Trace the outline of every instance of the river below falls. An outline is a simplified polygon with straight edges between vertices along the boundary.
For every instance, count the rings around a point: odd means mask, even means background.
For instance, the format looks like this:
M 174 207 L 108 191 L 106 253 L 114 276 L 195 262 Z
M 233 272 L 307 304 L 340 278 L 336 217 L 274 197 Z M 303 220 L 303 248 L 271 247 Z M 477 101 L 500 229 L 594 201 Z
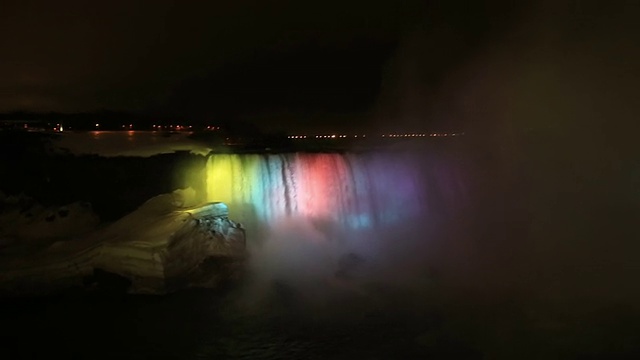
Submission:
M 362 359 L 431 358 L 479 358 L 479 354 L 469 346 L 441 336 L 441 322 L 438 314 L 429 310 L 419 312 L 403 308 L 402 299 L 389 296 L 377 302 L 365 299 L 360 295 L 347 295 L 320 303 L 308 304 L 294 290 L 275 284 L 270 290 L 255 301 L 247 297 L 257 295 L 237 288 L 220 290 L 190 290 L 165 296 L 137 296 L 94 294 L 69 294 L 43 298 L 3 300 L 2 331 L 4 359 L 42 358 L 59 355 L 65 358 L 110 359 L 149 359 L 154 358 L 201 359 Z

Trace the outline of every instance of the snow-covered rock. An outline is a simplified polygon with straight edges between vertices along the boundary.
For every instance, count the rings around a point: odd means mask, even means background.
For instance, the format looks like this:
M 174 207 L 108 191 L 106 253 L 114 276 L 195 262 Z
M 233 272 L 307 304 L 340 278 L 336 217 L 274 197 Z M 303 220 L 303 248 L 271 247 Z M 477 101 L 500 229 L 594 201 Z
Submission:
M 135 211 L 110 225 L 91 232 L 76 232 L 67 237 L 61 236 L 55 237 L 56 241 L 43 248 L 35 247 L 18 252 L 10 250 L 20 247 L 14 244 L 0 249 L 0 292 L 18 294 L 44 293 L 69 286 L 85 286 L 93 281 L 96 270 L 118 275 L 129 281 L 128 292 L 160 294 L 191 286 L 214 286 L 240 264 L 245 254 L 245 235 L 243 227 L 228 219 L 228 207 L 222 203 L 210 203 L 192 207 L 191 191 L 185 190 L 152 198 Z M 38 231 L 16 230 L 17 242 L 23 241 L 22 235 L 34 236 Z

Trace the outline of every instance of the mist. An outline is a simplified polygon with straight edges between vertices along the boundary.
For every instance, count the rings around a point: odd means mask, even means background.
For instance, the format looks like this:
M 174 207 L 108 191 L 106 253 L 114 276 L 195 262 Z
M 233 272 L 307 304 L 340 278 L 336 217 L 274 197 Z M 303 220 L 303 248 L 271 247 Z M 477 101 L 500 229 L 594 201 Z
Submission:
M 415 151 L 423 166 L 422 190 L 431 195 L 419 217 L 382 231 L 355 235 L 301 218 L 275 224 L 252 252 L 251 267 L 257 276 L 251 299 L 261 301 L 273 296 L 273 283 L 310 314 L 321 309 L 364 316 L 369 308 L 424 316 L 438 313 L 437 327 L 431 317 L 422 318 L 435 333 L 473 346 L 486 355 L 497 358 L 540 358 L 553 354 L 628 354 L 634 352 L 635 331 L 628 321 L 639 318 L 640 288 L 636 281 L 640 272 L 635 259 L 638 249 L 639 183 L 637 137 L 639 109 L 635 97 L 635 87 L 640 79 L 640 53 L 638 46 L 637 4 L 622 2 L 606 5 L 593 2 L 548 2 L 525 7 L 503 35 L 479 39 L 461 61 L 447 62 L 444 74 L 435 81 L 421 81 L 436 72 L 428 66 L 444 66 L 432 44 L 446 46 L 459 36 L 455 28 L 427 38 L 419 31 L 409 35 L 391 63 L 377 109 L 379 115 L 372 126 L 383 131 L 391 124 L 408 128 L 426 125 L 442 129 L 465 129 L 465 139 L 438 149 L 423 147 Z M 455 175 L 436 185 L 427 176 L 436 176 L 433 158 L 455 169 Z M 349 267 L 350 276 L 340 276 L 341 267 Z M 338 315 L 324 312 L 327 321 Z M 537 349 L 524 355 L 524 347 Z M 371 240 L 364 247 L 359 239 Z M 455 196 L 446 196 L 452 186 Z M 349 299 L 359 305 L 349 308 Z

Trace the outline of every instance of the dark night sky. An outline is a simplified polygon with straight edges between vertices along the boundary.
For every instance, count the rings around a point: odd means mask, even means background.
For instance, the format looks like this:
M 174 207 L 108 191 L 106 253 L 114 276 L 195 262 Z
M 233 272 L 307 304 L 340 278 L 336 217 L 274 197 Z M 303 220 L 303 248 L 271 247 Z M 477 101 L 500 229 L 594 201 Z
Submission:
M 2 2 L 0 14 L 0 112 L 19 110 L 74 112 L 104 109 L 190 116 L 194 118 L 237 118 L 252 121 L 262 126 L 289 129 L 356 128 L 380 122 L 380 117 L 393 118 L 414 128 L 430 123 L 426 118 L 440 119 L 447 109 L 437 105 L 450 85 L 447 78 L 457 76 L 495 46 L 512 47 L 518 56 L 523 54 L 522 49 L 535 49 L 544 30 L 566 36 L 563 22 L 578 23 L 592 14 L 601 14 L 603 10 L 578 0 L 567 0 L 559 7 L 552 1 L 527 3 L 504 1 L 340 1 L 330 0 L 309 2 L 293 1 L 81 1 L 8 0 Z M 606 16 L 598 31 L 615 22 L 616 15 L 626 12 L 619 9 Z
M 419 15 L 420 7 L 414 3 L 326 1 L 313 3 L 290 1 L 154 1 L 126 1 L 17 1 L 3 2 L 0 44 L 3 52 L 0 75 L 3 80 L 0 111 L 19 109 L 32 110 L 80 111 L 102 108 L 130 110 L 148 110 L 157 107 L 172 111 L 200 112 L 207 108 L 240 106 L 259 110 L 266 105 L 298 108 L 321 107 L 343 109 L 345 100 L 336 96 L 337 91 L 355 97 L 356 108 L 374 95 L 383 62 L 389 57 L 400 35 Z M 327 99 L 323 101 L 313 100 L 317 96 Z M 212 96 L 203 95 L 202 91 L 210 92 Z

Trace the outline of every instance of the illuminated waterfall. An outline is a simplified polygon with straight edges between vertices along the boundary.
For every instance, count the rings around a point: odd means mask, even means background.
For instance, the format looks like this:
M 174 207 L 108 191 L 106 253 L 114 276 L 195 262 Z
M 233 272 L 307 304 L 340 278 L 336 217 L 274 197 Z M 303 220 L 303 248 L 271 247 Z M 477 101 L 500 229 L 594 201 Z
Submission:
M 408 158 L 399 154 L 318 154 L 298 153 L 294 154 L 220 154 L 210 155 L 207 164 L 207 196 L 209 201 L 221 201 L 229 204 L 232 218 L 245 222 L 257 221 L 266 224 L 285 218 L 299 217 L 330 222 L 346 229 L 374 229 L 378 227 L 396 224 L 420 216 L 425 199 L 423 180 L 420 175 L 420 167 Z

